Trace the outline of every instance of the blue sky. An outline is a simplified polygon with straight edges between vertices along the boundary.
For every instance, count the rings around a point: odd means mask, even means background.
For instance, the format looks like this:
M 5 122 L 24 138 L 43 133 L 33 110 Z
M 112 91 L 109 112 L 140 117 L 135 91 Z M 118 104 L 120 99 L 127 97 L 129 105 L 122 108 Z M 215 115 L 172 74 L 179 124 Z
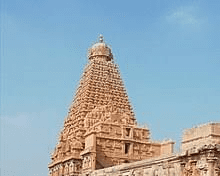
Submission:
M 63 123 L 84 67 L 87 61 L 86 54 L 87 48 L 93 44 L 100 33 L 104 35 L 106 41 L 112 48 L 115 60 L 118 64 L 136 115 L 137 120 L 141 124 L 146 123 L 151 131 L 151 135 L 154 140 L 162 140 L 166 138 L 171 138 L 179 144 L 183 129 L 212 121 L 220 122 L 220 13 L 219 8 L 220 2 L 216 0 L 193 0 L 178 1 L 174 0 L 132 1 L 101 1 L 67 0 L 61 1 L 53 0 L 2 0 L 1 5 L 1 168 L 2 176 L 24 176 L 47 175 L 47 165 L 50 160 L 50 152 L 55 146 L 57 139 L 57 135 L 62 127 Z

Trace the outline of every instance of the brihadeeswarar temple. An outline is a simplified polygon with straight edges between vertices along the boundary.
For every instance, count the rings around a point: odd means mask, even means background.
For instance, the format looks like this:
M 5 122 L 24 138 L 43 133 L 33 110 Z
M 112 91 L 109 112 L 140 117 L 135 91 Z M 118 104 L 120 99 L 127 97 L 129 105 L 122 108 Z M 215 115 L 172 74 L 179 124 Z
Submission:
M 108 176 L 112 175 L 117 176 L 220 176 L 220 123 L 210 123 L 186 130 L 182 137 L 180 153 L 174 153 L 173 148 L 174 142 L 170 141 L 164 142 L 154 142 L 150 138 L 150 133 L 148 128 L 140 128 L 137 124 L 133 110 L 120 75 L 119 69 L 114 60 L 111 49 L 104 41 L 101 35 L 99 41 L 92 46 L 88 51 L 88 62 L 85 68 L 73 101 L 69 109 L 68 115 L 64 121 L 64 126 L 60 134 L 58 142 L 52 154 L 50 163 L 48 167 L 50 176 Z

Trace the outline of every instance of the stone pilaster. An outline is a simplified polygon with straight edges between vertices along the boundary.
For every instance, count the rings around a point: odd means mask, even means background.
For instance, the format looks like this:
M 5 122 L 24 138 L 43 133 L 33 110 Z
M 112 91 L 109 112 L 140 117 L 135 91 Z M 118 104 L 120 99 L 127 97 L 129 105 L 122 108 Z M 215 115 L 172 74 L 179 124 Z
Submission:
M 207 176 L 215 176 L 215 167 L 214 169 L 215 161 L 217 160 L 213 159 L 209 159 L 207 160 L 208 162 L 208 169 Z

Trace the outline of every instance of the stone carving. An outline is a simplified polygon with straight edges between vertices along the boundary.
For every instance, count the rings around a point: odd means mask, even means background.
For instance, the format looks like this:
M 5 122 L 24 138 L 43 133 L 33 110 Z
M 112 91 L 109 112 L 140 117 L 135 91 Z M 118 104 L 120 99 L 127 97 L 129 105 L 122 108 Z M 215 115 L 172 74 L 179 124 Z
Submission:
M 82 143 L 75 139 L 72 139 L 71 144 L 71 151 L 75 151 L 77 149 L 82 149 Z
M 69 173 L 73 173 L 75 170 L 75 163 L 71 162 L 70 161 L 69 169 Z
M 68 175 L 69 173 L 69 166 L 66 162 L 64 169 L 64 175 Z
M 53 170 L 55 169 L 49 169 L 49 176 L 52 176 L 54 171 Z
M 78 162 L 78 163 L 75 164 L 75 170 L 76 172 L 80 172 L 82 167 L 81 165 L 82 164 Z
M 183 171 L 183 176 L 199 176 L 200 173 L 198 168 L 196 166 L 196 161 L 190 160 L 186 163 L 184 170 Z
M 217 160 L 214 167 L 215 171 L 214 172 L 215 176 L 220 176 L 220 158 L 218 159 Z
M 125 125 L 129 124 L 134 125 L 133 120 L 130 120 L 131 117 L 122 111 L 120 110 L 122 109 L 117 108 L 113 105 L 109 104 L 111 105 L 107 105 L 99 106 L 97 107 L 87 114 L 84 122 L 84 126 L 87 128 L 89 128 L 95 125 L 96 123 L 101 122 L 114 123 L 121 124 L 125 124 Z
M 121 145 L 120 141 L 115 141 L 115 145 L 114 148 L 118 149 L 122 149 L 122 143 Z
M 85 169 L 92 167 L 91 166 L 91 157 L 90 156 L 86 156 L 85 158 L 84 156 L 83 163 L 83 167 L 82 165 L 83 169 Z
M 106 148 L 111 148 L 112 146 L 112 142 L 111 144 L 110 140 L 106 140 Z
M 169 174 L 169 168 L 170 166 L 168 162 L 164 162 L 162 166 L 162 172 L 163 176 L 168 176 Z
M 142 151 L 148 153 L 150 152 L 150 146 L 145 144 L 143 144 L 142 147 Z
M 208 168 L 208 164 L 206 159 L 207 158 L 203 157 L 197 162 L 197 167 L 200 171 L 200 175 L 205 176 L 207 175 Z

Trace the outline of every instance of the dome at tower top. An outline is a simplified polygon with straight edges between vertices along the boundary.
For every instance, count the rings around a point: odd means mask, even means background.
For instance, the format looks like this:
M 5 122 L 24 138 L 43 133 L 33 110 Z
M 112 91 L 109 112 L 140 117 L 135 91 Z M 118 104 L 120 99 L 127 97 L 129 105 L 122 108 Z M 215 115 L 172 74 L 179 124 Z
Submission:
M 89 48 L 88 57 L 90 59 L 94 58 L 96 56 L 105 56 L 107 60 L 111 60 L 112 59 L 112 55 L 111 48 L 104 42 L 103 37 L 101 34 L 99 37 L 99 41 L 93 45 L 91 46 L 93 47 Z

